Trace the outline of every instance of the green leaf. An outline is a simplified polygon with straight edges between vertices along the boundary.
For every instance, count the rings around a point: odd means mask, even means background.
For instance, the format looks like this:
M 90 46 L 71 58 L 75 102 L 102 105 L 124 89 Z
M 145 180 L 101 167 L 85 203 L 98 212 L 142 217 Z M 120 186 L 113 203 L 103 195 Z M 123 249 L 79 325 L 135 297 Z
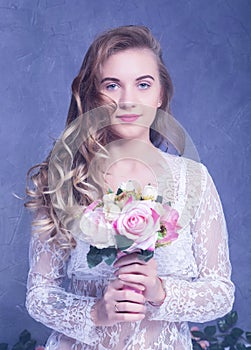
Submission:
M 204 328 L 204 332 L 206 335 L 206 336 L 211 338 L 212 336 L 216 334 L 216 326 L 208 326 Z
M 123 193 L 123 190 L 120 188 L 119 187 L 116 193 L 116 195 L 121 195 L 119 194 Z
M 134 242 L 133 240 L 129 239 L 125 236 L 121 235 L 116 235 L 115 237 L 117 245 L 118 248 L 122 251 L 126 250 L 130 247 L 131 247 Z
M 238 339 L 244 332 L 242 329 L 236 327 L 231 330 L 231 334 L 234 338 Z
M 102 262 L 102 256 L 99 251 L 100 250 L 95 247 L 91 246 L 90 245 L 90 249 L 88 253 L 87 254 L 87 260 L 89 268 L 95 267 L 97 265 Z
M 205 336 L 203 332 L 199 331 L 195 330 L 197 331 L 191 331 L 191 335 L 192 333 L 193 337 L 198 338 L 204 340 L 205 338 Z
M 238 316 L 236 311 L 232 311 L 226 315 L 225 318 L 228 325 L 232 326 L 236 324 L 238 319 Z
M 217 343 L 218 339 L 216 337 L 212 336 L 207 336 L 206 339 L 207 341 L 208 339 L 209 343 Z
M 12 350 L 24 350 L 24 345 L 20 342 L 16 343 L 12 348 Z
M 237 322 L 238 318 L 237 312 L 233 311 L 232 311 L 226 315 L 226 316 L 219 320 L 217 322 L 218 327 L 220 331 L 224 333 L 225 332 L 227 331 Z
M 244 344 L 238 343 L 236 345 L 236 349 L 239 350 L 245 350 L 246 348 Z
M 199 345 L 201 344 L 199 344 L 194 340 L 192 341 L 193 349 L 194 350 L 203 350 L 203 348 Z
M 247 332 L 245 333 L 246 337 L 248 343 L 251 344 L 251 332 Z
M 103 259 L 107 265 L 112 265 L 112 264 L 115 260 L 117 256 L 117 252 L 116 248 L 106 248 L 105 254 L 103 255 Z
M 146 262 L 150 260 L 154 255 L 154 252 L 149 250 L 141 250 L 140 254 L 139 252 L 138 255 L 139 259 L 144 261 Z
M 221 332 L 223 333 L 230 329 L 230 327 L 227 323 L 225 319 L 221 319 L 217 321 L 217 325 L 220 331 Z
M 0 350 L 8 350 L 8 344 L 6 343 L 0 343 Z
M 209 349 L 212 350 L 219 350 L 224 349 L 218 344 L 210 344 L 210 345 Z
M 28 332 L 25 328 L 24 332 L 23 330 L 19 336 L 19 341 L 23 344 L 24 344 L 31 339 L 31 335 L 30 332 Z
M 30 340 L 25 344 L 24 349 L 27 350 L 35 350 L 36 345 L 36 341 L 32 339 Z
M 97 247 L 90 246 L 90 249 L 88 253 L 87 254 L 87 260 L 89 268 L 92 268 L 96 266 L 102 262 L 103 260 L 107 263 L 105 264 L 111 265 L 115 260 L 117 255 L 117 251 L 115 247 L 112 247 L 100 249 L 96 248 Z
M 156 202 L 161 203 L 163 202 L 163 197 L 160 195 L 158 195 L 156 199 Z
M 238 339 L 236 339 L 231 335 L 226 335 L 222 343 L 221 344 L 223 347 L 232 346 L 236 344 L 237 340 Z

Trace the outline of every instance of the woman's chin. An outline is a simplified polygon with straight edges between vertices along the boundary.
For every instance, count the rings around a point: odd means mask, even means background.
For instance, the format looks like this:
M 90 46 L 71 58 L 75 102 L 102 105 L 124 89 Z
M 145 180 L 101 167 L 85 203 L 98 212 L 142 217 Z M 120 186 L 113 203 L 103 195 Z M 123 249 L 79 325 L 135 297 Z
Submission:
M 130 140 L 138 139 L 142 140 L 149 141 L 149 128 L 143 126 L 135 125 L 132 123 L 124 123 L 120 124 L 114 125 L 112 127 L 113 132 L 121 139 L 125 139 Z

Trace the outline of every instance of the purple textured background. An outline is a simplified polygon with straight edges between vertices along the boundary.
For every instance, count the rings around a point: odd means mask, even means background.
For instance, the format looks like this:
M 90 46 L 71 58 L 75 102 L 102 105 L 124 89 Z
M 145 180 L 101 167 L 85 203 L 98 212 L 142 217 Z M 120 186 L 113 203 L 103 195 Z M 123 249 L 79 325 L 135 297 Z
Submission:
M 202 162 L 206 164 L 214 179 L 222 200 L 229 229 L 231 258 L 233 267 L 233 279 L 236 285 L 236 300 L 234 308 L 239 312 L 239 326 L 247 330 L 251 328 L 251 260 L 250 237 L 251 220 L 250 147 L 251 123 L 250 119 L 251 101 L 251 0 L 151 0 L 105 1 L 67 0 L 0 0 L 0 99 L 1 113 L 0 136 L 1 191 L 0 200 L 1 215 L 0 220 L 1 239 L 0 252 L 0 342 L 15 342 L 19 333 L 26 327 L 42 343 L 49 331 L 29 317 L 24 306 L 26 282 L 28 266 L 27 258 L 30 227 L 30 216 L 23 208 L 23 202 L 15 198 L 13 194 L 24 195 L 26 169 L 43 160 L 52 146 L 52 140 L 58 136 L 63 128 L 70 98 L 70 85 L 80 66 L 83 55 L 95 35 L 105 29 L 124 24 L 143 24 L 149 26 L 162 44 L 165 60 L 174 82 L 175 96 L 172 105 L 174 115 L 188 131 L 199 151 Z

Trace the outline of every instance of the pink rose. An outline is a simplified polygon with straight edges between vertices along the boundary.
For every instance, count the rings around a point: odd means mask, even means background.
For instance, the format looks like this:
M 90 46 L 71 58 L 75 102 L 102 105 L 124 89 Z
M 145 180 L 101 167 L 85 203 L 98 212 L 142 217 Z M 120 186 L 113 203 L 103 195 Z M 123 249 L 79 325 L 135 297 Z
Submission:
M 121 213 L 118 218 L 114 221 L 113 226 L 118 234 L 126 237 L 135 242 L 125 251 L 131 252 L 136 249 L 149 250 L 154 250 L 156 240 L 158 235 L 157 231 L 159 230 L 160 226 L 159 214 L 154 210 L 154 204 L 151 200 L 137 201 L 133 201 L 131 197 L 122 209 Z
M 178 238 L 178 234 L 177 231 L 180 227 L 177 223 L 179 216 L 178 212 L 174 209 L 169 206 L 164 204 L 163 206 L 164 210 L 164 214 L 160 217 L 161 224 L 165 229 L 165 235 L 162 239 L 158 239 L 157 244 L 160 245 L 165 245 L 169 243 L 170 243 Z

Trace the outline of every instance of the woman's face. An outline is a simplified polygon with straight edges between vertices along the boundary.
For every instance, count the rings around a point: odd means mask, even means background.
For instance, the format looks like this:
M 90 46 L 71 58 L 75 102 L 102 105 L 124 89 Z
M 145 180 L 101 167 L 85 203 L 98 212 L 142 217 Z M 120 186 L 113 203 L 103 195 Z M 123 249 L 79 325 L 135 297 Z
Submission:
M 157 108 L 161 106 L 161 83 L 160 85 L 158 66 L 155 57 L 151 50 L 147 49 L 128 49 L 114 54 L 107 59 L 102 66 L 100 81 L 100 91 L 104 94 L 109 97 L 117 103 L 118 107 L 111 120 L 113 130 L 121 137 L 130 139 L 135 138 L 149 141 L 149 129 L 155 117 Z

